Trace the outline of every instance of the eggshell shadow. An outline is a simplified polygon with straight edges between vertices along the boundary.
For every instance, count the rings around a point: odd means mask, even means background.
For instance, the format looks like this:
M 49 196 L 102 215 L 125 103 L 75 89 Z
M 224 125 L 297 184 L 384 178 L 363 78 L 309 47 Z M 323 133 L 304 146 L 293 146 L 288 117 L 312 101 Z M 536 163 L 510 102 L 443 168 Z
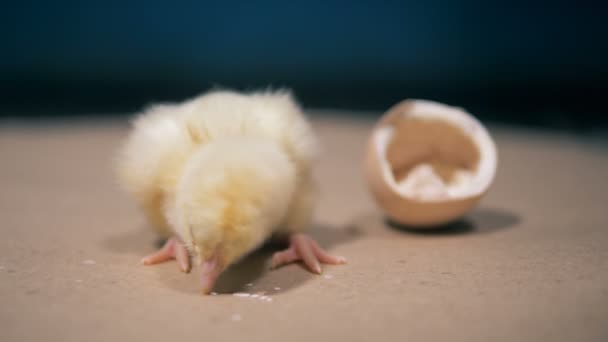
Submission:
M 513 227 L 517 225 L 521 222 L 521 217 L 515 213 L 509 211 L 505 209 L 481 207 L 474 210 L 464 217 L 446 224 L 433 227 L 420 228 L 404 225 L 393 221 L 388 218 L 383 219 L 387 226 L 399 232 L 410 234 L 434 236 L 448 236 L 453 235 L 476 234 L 489 233 Z

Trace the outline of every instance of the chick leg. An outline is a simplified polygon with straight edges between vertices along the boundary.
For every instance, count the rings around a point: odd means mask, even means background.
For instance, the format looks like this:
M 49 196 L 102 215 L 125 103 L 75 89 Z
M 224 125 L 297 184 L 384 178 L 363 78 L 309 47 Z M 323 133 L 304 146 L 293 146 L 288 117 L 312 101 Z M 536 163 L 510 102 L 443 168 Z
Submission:
M 289 240 L 289 246 L 286 250 L 275 253 L 272 258 L 272 268 L 276 268 L 282 265 L 294 262 L 299 260 L 303 261 L 307 268 L 312 272 L 319 274 L 321 274 L 322 270 L 320 264 L 342 264 L 346 263 L 346 259 L 343 257 L 331 255 L 319 246 L 317 242 L 310 237 L 304 234 L 293 234 Z
M 185 247 L 176 237 L 171 237 L 173 238 L 168 239 L 162 248 L 155 252 L 145 257 L 140 262 L 145 265 L 151 265 L 161 263 L 172 259 L 176 259 L 181 270 L 182 271 L 188 273 L 190 270 L 190 264 L 189 255 Z

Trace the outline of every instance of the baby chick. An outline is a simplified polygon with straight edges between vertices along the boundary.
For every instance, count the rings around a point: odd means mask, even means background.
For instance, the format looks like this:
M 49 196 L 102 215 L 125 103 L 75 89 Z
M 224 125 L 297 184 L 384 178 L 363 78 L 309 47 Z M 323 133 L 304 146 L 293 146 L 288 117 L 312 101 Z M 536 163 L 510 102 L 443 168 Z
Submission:
M 209 293 L 221 272 L 271 238 L 283 238 L 289 240 L 289 248 L 272 256 L 272 268 L 301 259 L 310 271 L 321 274 L 320 263 L 341 264 L 346 259 L 328 254 L 311 238 L 303 233 L 310 225 L 316 193 L 312 167 L 317 147 L 317 142 L 310 125 L 288 91 L 270 91 L 245 94 L 228 91 L 213 91 L 182 103 L 156 105 L 149 108 L 135 118 L 132 130 L 120 152 L 117 165 L 120 182 L 126 191 L 133 196 L 156 231 L 168 240 L 160 250 L 142 259 L 142 264 L 151 265 L 175 258 L 182 271 L 190 272 L 190 259 L 202 269 L 201 284 L 204 293 Z

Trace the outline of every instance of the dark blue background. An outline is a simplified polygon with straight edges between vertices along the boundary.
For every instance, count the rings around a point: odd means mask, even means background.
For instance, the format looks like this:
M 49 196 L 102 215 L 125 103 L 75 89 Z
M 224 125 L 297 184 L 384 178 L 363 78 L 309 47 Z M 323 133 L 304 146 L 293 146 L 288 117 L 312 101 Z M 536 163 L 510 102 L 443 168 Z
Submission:
M 214 86 L 247 89 L 270 85 L 292 87 L 305 106 L 382 110 L 405 97 L 422 97 L 467 107 L 484 119 L 564 128 L 587 129 L 606 124 L 604 113 L 605 84 L 608 80 L 606 2 L 555 2 L 379 1 L 327 1 L 323 2 L 267 1 L 168 2 L 154 1 L 89 1 L 22 2 L 4 3 L 0 14 L 1 42 L 0 72 L 1 80 L 1 110 L 4 115 L 51 115 L 134 110 L 151 101 L 182 99 Z

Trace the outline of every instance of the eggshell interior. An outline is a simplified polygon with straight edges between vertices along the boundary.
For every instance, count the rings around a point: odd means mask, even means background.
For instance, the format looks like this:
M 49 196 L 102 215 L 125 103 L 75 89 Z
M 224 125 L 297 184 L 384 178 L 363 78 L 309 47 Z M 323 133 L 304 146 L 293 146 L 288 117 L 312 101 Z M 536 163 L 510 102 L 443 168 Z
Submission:
M 431 199 L 449 196 L 469 183 L 477 169 L 480 156 L 479 150 L 473 140 L 460 129 L 444 121 L 433 119 L 408 118 L 402 115 L 393 125 L 393 133 L 386 149 L 385 159 L 397 184 L 400 191 L 412 197 L 423 199 Z

